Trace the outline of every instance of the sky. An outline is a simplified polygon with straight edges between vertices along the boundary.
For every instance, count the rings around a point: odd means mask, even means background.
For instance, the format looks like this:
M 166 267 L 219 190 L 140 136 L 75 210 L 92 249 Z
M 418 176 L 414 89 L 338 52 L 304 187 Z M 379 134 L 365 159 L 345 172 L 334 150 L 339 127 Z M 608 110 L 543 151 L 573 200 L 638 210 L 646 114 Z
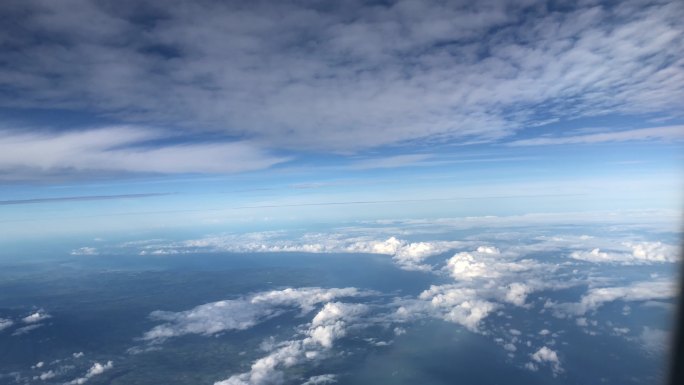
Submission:
M 357 220 L 520 215 L 534 213 L 614 212 L 656 210 L 680 213 L 684 199 L 684 108 L 684 5 L 677 1 L 509 1 L 339 1 L 220 2 L 216 1 L 91 1 L 7 0 L 0 5 L 0 242 L 138 232 L 222 229 L 255 229 Z

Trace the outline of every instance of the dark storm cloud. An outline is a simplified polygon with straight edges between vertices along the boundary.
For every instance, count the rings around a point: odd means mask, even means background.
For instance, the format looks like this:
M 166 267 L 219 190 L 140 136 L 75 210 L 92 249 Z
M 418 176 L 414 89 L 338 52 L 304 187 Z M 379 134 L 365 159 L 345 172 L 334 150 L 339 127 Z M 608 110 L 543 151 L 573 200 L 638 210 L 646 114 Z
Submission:
M 151 2 L 30 0 L 3 2 L 0 36 L 0 105 L 6 107 L 32 107 L 85 109 L 122 120 L 191 132 L 210 130 L 272 148 L 350 151 L 414 140 L 496 140 L 522 128 L 565 117 L 680 111 L 684 97 L 682 3 L 629 1 L 607 6 L 590 1 L 551 5 L 537 1 L 513 2 L 496 1 L 468 2 L 404 1 L 396 2 L 241 2 L 183 1 Z

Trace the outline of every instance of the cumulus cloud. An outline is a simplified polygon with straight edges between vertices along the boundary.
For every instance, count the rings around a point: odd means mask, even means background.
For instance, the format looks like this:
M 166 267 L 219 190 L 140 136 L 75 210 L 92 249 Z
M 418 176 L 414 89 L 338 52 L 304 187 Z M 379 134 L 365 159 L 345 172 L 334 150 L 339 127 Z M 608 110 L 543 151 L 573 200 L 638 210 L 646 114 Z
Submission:
M 233 375 L 227 379 L 215 383 L 215 385 L 255 385 L 280 384 L 285 381 L 284 375 L 281 369 L 291 367 L 298 364 L 320 358 L 324 352 L 332 348 L 334 341 L 346 335 L 348 325 L 368 310 L 363 304 L 352 304 L 336 302 L 329 302 L 316 314 L 303 333 L 304 337 L 298 340 L 292 340 L 281 343 L 279 347 L 267 355 L 255 361 L 248 372 Z M 334 383 L 334 376 L 327 376 L 309 380 L 313 384 Z
M 395 315 L 397 320 L 410 320 L 426 316 L 431 316 L 462 325 L 470 331 L 477 332 L 480 321 L 487 317 L 498 305 L 492 302 L 482 299 L 474 289 L 458 287 L 453 285 L 434 285 L 422 292 L 417 300 L 401 301 Z
M 213 235 L 179 242 L 152 242 L 138 246 L 140 255 L 166 255 L 199 252 L 299 252 L 322 253 L 367 253 L 391 255 L 396 265 L 405 270 L 426 271 L 434 270 L 434 264 L 425 263 L 426 259 L 453 250 L 476 244 L 473 240 L 456 241 L 436 240 L 413 242 L 393 236 L 385 238 L 367 235 L 372 229 L 343 228 L 343 231 L 328 233 L 310 233 L 294 236 L 279 232 L 267 232 Z M 532 253 L 558 251 L 571 258 L 595 263 L 640 264 L 675 262 L 678 258 L 679 247 L 660 242 L 638 241 L 627 241 L 623 238 L 612 238 L 570 235 L 536 236 L 529 243 L 510 245 L 503 252 L 494 246 L 484 245 L 476 247 L 474 251 L 456 253 L 447 263 L 445 270 L 455 278 L 461 280 L 484 278 L 498 278 L 504 275 L 521 274 L 555 267 L 548 263 L 544 264 L 524 257 Z M 466 218 L 458 220 L 444 219 L 430 221 L 436 227 L 433 231 L 441 234 L 447 229 L 499 226 L 502 222 L 508 226 L 528 225 L 531 219 L 536 226 L 545 223 L 558 223 L 565 220 L 554 215 L 538 215 L 534 219 L 517 217 L 511 218 Z M 396 227 L 388 228 L 410 233 L 412 228 L 425 232 L 425 221 L 399 221 Z M 586 218 L 574 218 L 570 220 L 585 223 Z M 375 229 L 378 234 L 392 233 Z M 640 217 L 626 220 L 642 221 Z M 464 222 L 473 222 L 465 227 Z M 651 215 L 667 215 L 660 213 Z
M 428 316 L 459 324 L 473 332 L 489 332 L 482 329 L 482 321 L 507 303 L 520 307 L 530 307 L 526 302 L 530 293 L 545 289 L 553 290 L 578 285 L 576 281 L 566 280 L 562 282 L 547 279 L 548 275 L 557 271 L 559 266 L 521 257 L 521 253 L 504 251 L 492 246 L 480 246 L 470 252 L 460 252 L 446 260 L 443 270 L 456 281 L 452 284 L 433 285 L 419 295 L 417 299 L 403 299 L 396 302 L 397 309 L 394 314 L 394 319 L 398 322 L 407 322 Z M 510 333 L 517 336 L 520 332 L 512 328 Z M 509 345 L 507 351 L 513 352 Z
M 661 262 L 675 262 L 679 260 L 680 255 L 680 251 L 678 247 L 672 245 L 664 244 L 660 242 L 646 242 L 634 243 L 628 242 L 623 245 L 631 248 L 633 257 L 638 260 Z
M 319 313 L 314 318 L 311 323 L 311 327 L 308 333 L 310 340 L 325 348 L 331 348 L 334 341 L 342 337 L 346 334 L 346 320 L 355 318 L 367 311 L 367 306 L 360 304 L 327 303 Z
M 534 301 L 543 306 L 537 316 L 552 314 L 559 317 L 575 317 L 578 326 L 599 328 L 597 321 L 587 319 L 592 312 L 611 301 L 645 301 L 666 300 L 674 297 L 674 282 L 655 276 L 653 281 L 616 286 L 610 273 L 624 266 L 612 266 L 610 272 L 597 269 L 587 276 L 581 269 L 587 264 L 565 259 L 572 252 L 594 244 L 612 252 L 650 260 L 667 260 L 672 250 L 664 243 L 627 241 L 631 237 L 613 238 L 583 235 L 546 235 L 532 238 L 529 243 L 521 241 L 522 231 L 509 234 L 496 234 L 462 242 L 431 241 L 413 242 L 393 237 L 380 237 L 372 234 L 392 234 L 397 232 L 374 231 L 370 225 L 361 229 L 349 229 L 335 233 L 309 233 L 293 237 L 287 232 L 256 233 L 213 236 L 168 244 L 158 240 L 134 245 L 148 251 L 157 249 L 181 252 L 238 250 L 269 251 L 357 252 L 389 255 L 392 259 L 418 257 L 420 264 L 425 264 L 422 255 L 438 255 L 441 250 L 460 249 L 467 245 L 469 251 L 460 251 L 438 265 L 434 258 L 430 261 L 433 273 L 441 281 L 418 295 L 394 298 L 387 304 L 370 303 L 363 305 L 340 302 L 344 298 L 369 294 L 352 288 L 341 289 L 301 288 L 269 291 L 203 305 L 184 312 L 153 312 L 152 318 L 162 322 L 143 336 L 149 342 L 160 342 L 166 338 L 192 333 L 210 335 L 225 331 L 246 329 L 285 312 L 299 312 L 304 315 L 315 310 L 310 322 L 296 328 L 296 338 L 281 343 L 272 338 L 262 345 L 265 356 L 253 362 L 249 371 L 237 374 L 217 383 L 222 385 L 273 384 L 288 382 L 286 369 L 330 356 L 337 340 L 366 325 L 381 325 L 390 336 L 364 339 L 373 345 L 383 344 L 393 334 L 399 336 L 407 331 L 403 328 L 411 322 L 434 318 L 460 325 L 470 331 L 492 337 L 513 358 L 531 353 L 522 365 L 531 370 L 549 367 L 554 374 L 561 373 L 560 350 L 553 350 L 564 343 L 558 338 L 562 331 L 552 332 L 545 328 L 535 334 L 519 332 L 530 325 L 516 325 L 511 308 L 517 306 L 515 313 L 533 309 Z M 541 290 L 555 290 L 574 286 L 583 289 L 589 287 L 577 303 L 555 303 L 547 292 L 537 298 L 531 294 Z M 502 328 L 487 317 L 509 319 Z M 623 333 L 625 329 L 609 324 L 608 333 Z M 528 351 L 536 344 L 543 348 Z M 423 230 L 423 222 L 418 222 L 416 226 Z M 542 217 L 542 224 L 550 219 Z
M 287 341 L 283 346 L 266 356 L 257 360 L 253 363 L 249 372 L 234 375 L 227 379 L 222 381 L 215 382 L 214 385 L 255 385 L 280 384 L 284 382 L 284 374 L 278 369 L 284 367 L 291 367 L 301 362 L 306 359 L 301 346 L 301 341 Z
M 520 274 L 527 271 L 536 270 L 543 267 L 544 265 L 530 259 L 510 259 L 503 256 L 498 249 L 494 248 L 481 246 L 474 252 L 461 252 L 456 254 L 448 260 L 444 269 L 455 279 L 461 281 L 467 281 L 475 279 L 486 279 L 497 278 L 505 275 Z M 516 285 L 513 290 L 521 290 L 522 286 Z
M 46 319 L 47 319 L 52 317 L 47 313 L 41 310 L 38 311 L 33 313 L 23 318 L 22 321 L 25 323 L 37 323 Z
M 460 243 L 455 241 L 448 242 L 444 241 L 422 242 L 411 243 L 394 237 L 391 237 L 384 241 L 358 241 L 346 246 L 344 251 L 349 252 L 360 252 L 392 255 L 395 262 L 401 268 L 407 270 L 428 271 L 433 268 L 429 265 L 422 263 L 425 258 L 442 253 L 460 245 Z
M 477 262 L 475 258 L 471 253 L 462 252 L 455 255 L 447 261 L 446 267 L 454 279 L 465 280 L 475 278 L 495 278 L 499 273 L 493 269 L 491 269 L 483 262 Z
M 340 234 L 306 234 L 298 239 L 285 239 L 279 238 L 280 234 L 265 233 L 231 234 L 219 235 L 184 241 L 179 243 L 144 245 L 140 255 L 166 255 L 199 251 L 262 252 L 349 253 L 363 253 L 391 255 L 395 263 L 404 270 L 417 271 L 432 271 L 432 266 L 423 262 L 426 258 L 446 252 L 451 249 L 461 246 L 462 242 L 450 241 L 411 242 L 392 236 L 383 240 Z
M 93 377 L 100 375 L 106 371 L 113 368 L 113 362 L 108 360 L 105 364 L 101 364 L 98 362 L 94 363 L 91 367 L 86 373 L 83 377 L 77 378 L 67 383 L 69 385 L 80 385 L 85 383 Z
M 318 304 L 338 298 L 366 296 L 370 293 L 353 288 L 334 288 L 330 289 L 316 288 L 303 288 L 295 289 L 288 289 L 258 293 L 251 296 L 230 300 L 219 301 L 198 306 L 188 311 L 176 312 L 155 311 L 151 314 L 151 318 L 164 323 L 155 327 L 144 334 L 143 339 L 153 341 L 157 341 L 188 334 L 196 334 L 209 335 L 232 330 L 244 330 L 293 308 L 297 308 L 304 312 L 309 312 Z
M 551 365 L 554 376 L 563 371 L 562 370 L 558 356 L 557 352 L 545 346 L 544 346 L 538 350 L 530 356 L 533 362 L 534 363 L 528 363 L 529 365 L 525 366 L 532 370 L 537 370 L 536 364 L 543 364 L 547 363 Z
M 514 282 L 508 286 L 508 289 L 505 296 L 506 301 L 515 305 L 520 306 L 525 305 L 525 301 L 529 293 L 533 291 L 531 287 L 523 283 Z
M 354 1 L 327 6 L 306 2 L 278 2 L 274 4 L 178 0 L 163 6 L 151 1 L 113 8 L 83 0 L 64 2 L 10 1 L 3 9 L 6 19 L 16 20 L 6 30 L 4 38 L 8 47 L 1 54 L 0 82 L 7 91 L 0 99 L 2 107 L 87 109 L 122 120 L 170 126 L 179 131 L 204 130 L 236 137 L 248 136 L 261 143 L 290 148 L 349 150 L 423 139 L 495 140 L 521 129 L 560 119 L 612 114 L 680 111 L 684 100 L 680 53 L 683 49 L 680 2 L 655 2 L 646 7 L 638 0 L 600 5 L 584 1 L 551 11 L 545 1 L 497 2 L 436 1 L 371 3 Z M 169 168 L 211 168 L 206 156 L 200 156 L 202 167 L 169 160 Z M 159 154 L 153 154 L 151 165 L 138 167 L 159 169 Z
M 590 251 L 575 251 L 570 254 L 570 258 L 597 263 L 641 264 L 646 263 L 661 262 L 676 262 L 679 258 L 679 248 L 672 245 L 664 244 L 660 242 L 623 242 L 621 248 L 626 250 L 603 252 L 599 248 L 595 248 Z

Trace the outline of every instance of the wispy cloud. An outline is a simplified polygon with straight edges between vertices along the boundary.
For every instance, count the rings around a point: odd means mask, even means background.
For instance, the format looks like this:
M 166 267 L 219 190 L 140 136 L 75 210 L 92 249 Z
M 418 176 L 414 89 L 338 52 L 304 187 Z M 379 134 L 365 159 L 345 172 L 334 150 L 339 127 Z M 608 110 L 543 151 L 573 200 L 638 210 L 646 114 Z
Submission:
M 246 142 L 232 142 L 181 144 L 150 144 L 151 141 L 163 139 L 168 134 L 161 130 L 127 126 L 125 127 L 109 127 L 83 131 L 52 133 L 21 133 L 6 131 L 0 132 L 0 179 L 26 179 L 37 178 L 54 173 L 68 174 L 108 172 L 161 173 L 202 173 L 211 172 L 224 173 L 237 172 L 265 168 L 286 160 L 286 158 L 273 156 L 253 145 Z
M 656 127 L 628 130 L 597 133 L 581 135 L 569 136 L 541 137 L 519 140 L 507 144 L 512 146 L 560 145 L 567 144 L 587 144 L 613 142 L 619 142 L 643 140 L 678 141 L 684 140 L 684 125 Z
M 353 163 L 349 168 L 356 169 L 368 169 L 389 168 L 393 168 L 416 165 L 421 163 L 426 160 L 430 159 L 433 156 L 429 154 L 408 154 L 406 155 L 401 155 L 361 160 Z
M 80 385 L 85 383 L 89 381 L 93 377 L 100 375 L 106 371 L 111 369 L 113 366 L 113 361 L 107 361 L 104 365 L 98 362 L 94 363 L 84 376 L 73 380 L 65 384 L 68 385 Z
M 15 323 L 10 319 L 0 318 L 0 331 L 1 331 L 12 326 Z
M 0 206 L 5 205 L 15 205 L 30 204 L 49 203 L 62 202 L 85 201 L 105 200 L 128 199 L 141 198 L 156 197 L 170 195 L 173 193 L 142 193 L 140 194 L 131 194 L 109 195 L 80 196 L 60 197 L 39 198 L 12 200 L 4 200 L 0 201 Z

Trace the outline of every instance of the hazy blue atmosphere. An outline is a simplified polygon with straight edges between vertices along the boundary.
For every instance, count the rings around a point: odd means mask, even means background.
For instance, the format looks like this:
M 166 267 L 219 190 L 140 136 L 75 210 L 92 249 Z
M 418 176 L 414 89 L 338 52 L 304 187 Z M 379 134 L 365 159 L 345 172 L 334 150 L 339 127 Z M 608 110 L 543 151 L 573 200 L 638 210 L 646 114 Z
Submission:
M 451 384 L 664 384 L 679 291 L 684 191 L 684 4 L 679 1 L 323 1 L 216 1 L 10 0 L 0 3 L 0 384 L 183 384 L 202 385 Z

